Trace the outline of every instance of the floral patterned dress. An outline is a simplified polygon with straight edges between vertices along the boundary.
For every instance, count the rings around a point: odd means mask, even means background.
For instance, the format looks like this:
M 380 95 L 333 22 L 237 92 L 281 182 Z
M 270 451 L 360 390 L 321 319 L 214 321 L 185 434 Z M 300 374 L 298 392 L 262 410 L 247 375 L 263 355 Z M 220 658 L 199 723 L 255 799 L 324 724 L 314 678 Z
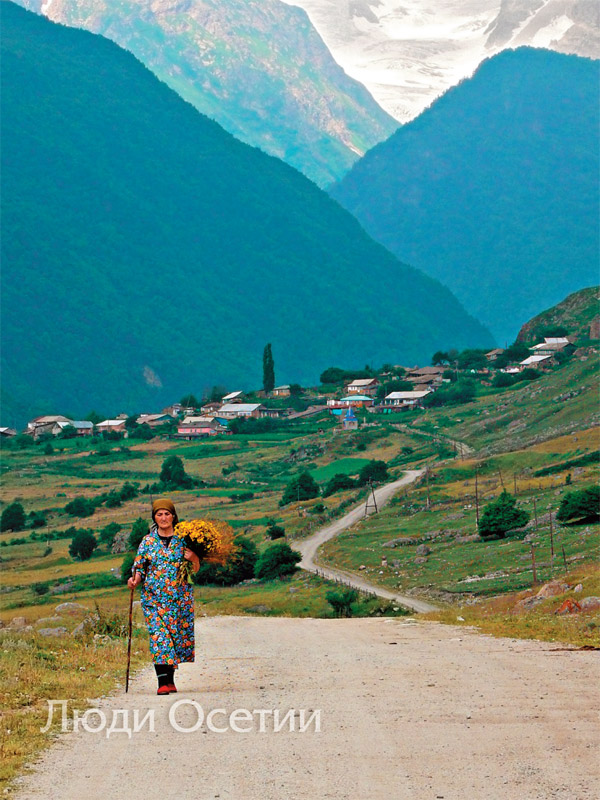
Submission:
M 141 592 L 141 603 L 148 628 L 150 641 L 150 650 L 155 664 L 177 665 L 182 662 L 194 662 L 194 606 L 192 585 L 179 586 L 176 582 L 177 568 L 183 557 L 185 545 L 182 539 L 174 535 L 168 546 L 164 545 L 155 526 L 141 541 L 132 569 L 142 575 Z

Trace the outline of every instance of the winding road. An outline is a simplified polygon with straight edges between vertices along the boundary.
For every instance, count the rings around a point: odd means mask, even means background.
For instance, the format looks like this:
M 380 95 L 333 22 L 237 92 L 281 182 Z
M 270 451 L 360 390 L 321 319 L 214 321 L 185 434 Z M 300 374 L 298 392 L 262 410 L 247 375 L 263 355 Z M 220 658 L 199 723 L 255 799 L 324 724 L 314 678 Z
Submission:
M 380 597 L 397 602 L 401 605 L 417 612 L 424 613 L 437 610 L 437 607 L 428 602 L 404 595 L 398 594 L 366 581 L 356 574 L 339 569 L 321 565 L 316 561 L 317 551 L 321 545 L 364 518 L 365 514 L 365 504 L 361 503 L 346 515 L 302 541 L 297 543 L 294 548 L 302 554 L 302 561 L 298 564 L 303 569 L 320 574 L 324 577 L 335 580 L 339 580 L 359 590 L 373 593 Z M 408 470 L 402 478 L 379 487 L 374 491 L 378 509 L 384 506 L 399 489 L 412 483 L 421 476 L 425 470 Z

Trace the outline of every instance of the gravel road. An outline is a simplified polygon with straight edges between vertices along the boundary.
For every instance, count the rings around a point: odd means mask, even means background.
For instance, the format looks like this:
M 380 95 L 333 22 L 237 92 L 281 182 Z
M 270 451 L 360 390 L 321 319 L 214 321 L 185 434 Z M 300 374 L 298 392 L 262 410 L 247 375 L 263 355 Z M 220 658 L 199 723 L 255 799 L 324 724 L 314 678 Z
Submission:
M 318 548 L 324 543 L 364 518 L 365 514 L 365 503 L 361 503 L 347 514 L 326 527 L 321 529 L 309 538 L 294 543 L 294 548 L 300 552 L 303 556 L 299 566 L 307 571 L 317 572 L 324 577 L 341 580 L 354 587 L 366 591 L 372 592 L 383 598 L 393 600 L 410 609 L 421 613 L 436 610 L 436 606 L 428 602 L 405 595 L 398 594 L 370 583 L 359 576 L 341 569 L 320 565 L 316 559 Z M 375 489 L 375 496 L 378 509 L 382 508 L 400 488 L 404 487 L 413 482 L 422 474 L 424 470 L 408 470 L 402 478 Z M 374 512 L 371 507 L 370 513 Z
M 155 733 L 145 728 L 129 737 L 124 733 L 65 733 L 20 784 L 19 800 L 253 800 L 505 800 L 593 800 L 600 796 L 598 706 L 600 685 L 597 653 L 567 650 L 556 644 L 486 637 L 467 629 L 418 620 L 381 618 L 337 620 L 276 618 L 214 617 L 197 621 L 198 662 L 179 668 L 179 695 L 156 697 L 153 670 L 147 669 L 136 675 L 128 696 L 121 693 L 95 702 L 110 720 L 114 711 L 155 710 Z M 306 731 L 274 730 L 270 715 L 261 733 L 256 715 L 248 733 L 236 732 L 226 720 L 234 709 L 295 710 L 320 710 L 320 732 L 312 724 Z M 196 732 L 178 732 L 169 725 L 168 710 L 177 700 L 194 701 L 205 711 L 225 709 L 211 724 L 225 728 L 224 732 L 211 731 L 205 722 Z M 191 727 L 198 716 L 188 703 L 174 717 L 180 726 Z

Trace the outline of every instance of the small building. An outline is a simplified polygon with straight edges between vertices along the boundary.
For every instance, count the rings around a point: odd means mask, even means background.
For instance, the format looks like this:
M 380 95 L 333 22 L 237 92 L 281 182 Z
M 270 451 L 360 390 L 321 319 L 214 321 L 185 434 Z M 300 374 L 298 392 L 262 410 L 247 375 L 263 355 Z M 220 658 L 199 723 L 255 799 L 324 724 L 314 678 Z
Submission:
M 364 379 L 356 379 L 351 382 L 344 388 L 347 395 L 354 394 L 366 395 L 372 397 L 376 394 L 379 383 L 378 378 L 368 378 Z
M 202 415 L 209 416 L 213 414 L 221 408 L 222 403 L 216 402 L 211 402 L 204 404 L 201 408 Z M 193 409 L 191 412 L 186 415 L 193 415 Z M 188 410 L 186 408 L 186 413 Z
M 45 434 L 58 435 L 62 429 L 59 423 L 66 425 L 73 425 L 73 420 L 61 415 L 45 415 L 37 417 L 30 421 L 27 425 L 26 433 L 36 439 Z
M 545 369 L 550 367 L 555 363 L 550 355 L 541 355 L 533 355 L 528 357 L 519 363 L 519 367 L 518 372 L 528 368 L 538 368 Z
M 488 362 L 494 362 L 505 350 L 501 348 L 496 348 L 484 354 Z
M 216 417 L 225 419 L 244 418 L 259 418 L 265 407 L 261 404 L 228 403 L 221 406 L 215 414 Z
M 342 420 L 342 424 L 343 430 L 356 430 L 359 426 L 359 422 L 354 411 L 353 407 L 349 407 L 344 415 Z
M 417 384 L 426 384 L 432 386 L 439 386 L 443 381 L 443 373 L 450 367 L 446 366 L 431 366 L 429 367 L 416 367 L 408 370 L 404 376 L 404 379 Z
M 135 420 L 138 425 L 146 424 L 151 428 L 155 428 L 170 422 L 172 422 L 173 418 L 169 413 L 162 413 L 158 414 L 142 414 Z
M 428 389 L 418 391 L 402 391 L 392 392 L 385 397 L 378 407 L 378 411 L 387 412 L 418 407 L 422 407 L 424 398 L 431 393 Z
M 76 436 L 92 436 L 94 432 L 94 427 L 92 422 L 84 420 L 76 420 L 71 423 L 71 425 L 76 431 Z M 58 423 L 62 429 L 69 426 L 68 424 L 62 423 Z
M 185 438 L 189 440 L 202 437 L 213 436 L 218 434 L 227 432 L 227 427 L 222 424 L 214 417 L 204 416 L 186 416 L 183 421 L 178 424 L 177 433 L 177 437 Z
M 559 352 L 570 354 L 575 350 L 575 346 L 565 337 L 546 337 L 544 341 L 530 348 L 534 355 L 545 356 L 552 356 Z
M 9 427 L 0 427 L 0 437 L 5 438 L 9 438 L 17 435 L 17 430 Z
M 173 418 L 178 417 L 182 413 L 183 409 L 181 403 L 175 403 L 163 409 L 161 413 L 166 414 Z
M 286 417 L 288 416 L 288 409 L 281 409 L 264 407 L 259 415 L 263 418 L 274 418 L 274 419 Z
M 222 404 L 242 403 L 244 398 L 244 392 L 240 391 L 235 391 L 228 394 L 222 398 Z
M 366 395 L 350 395 L 340 399 L 328 399 L 327 404 L 328 410 L 334 415 L 339 416 L 346 410 L 351 407 L 354 408 L 370 408 L 374 403 L 374 399 Z
M 289 397 L 291 393 L 290 389 L 290 385 L 282 385 L 284 386 L 275 387 L 272 391 L 272 395 L 275 397 Z
M 107 419 L 102 422 L 97 424 L 96 427 L 97 431 L 101 433 L 110 431 L 114 432 L 123 433 L 127 436 L 127 431 L 124 419 Z

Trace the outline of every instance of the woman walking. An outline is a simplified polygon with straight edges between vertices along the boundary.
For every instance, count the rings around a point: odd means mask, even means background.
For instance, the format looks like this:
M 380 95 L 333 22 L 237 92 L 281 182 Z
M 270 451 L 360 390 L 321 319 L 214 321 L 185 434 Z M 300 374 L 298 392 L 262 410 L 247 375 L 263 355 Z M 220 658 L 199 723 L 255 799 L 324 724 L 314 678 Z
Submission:
M 184 558 L 191 562 L 194 571 L 199 570 L 200 560 L 173 531 L 179 520 L 174 505 L 168 498 L 159 498 L 152 505 L 152 519 L 154 524 L 139 546 L 128 583 L 130 589 L 141 584 L 141 604 L 149 632 L 151 652 L 158 680 L 157 694 L 166 695 L 177 691 L 174 682 L 174 671 L 180 662 L 194 662 L 194 607 L 192 586 L 177 580 L 178 567 Z

